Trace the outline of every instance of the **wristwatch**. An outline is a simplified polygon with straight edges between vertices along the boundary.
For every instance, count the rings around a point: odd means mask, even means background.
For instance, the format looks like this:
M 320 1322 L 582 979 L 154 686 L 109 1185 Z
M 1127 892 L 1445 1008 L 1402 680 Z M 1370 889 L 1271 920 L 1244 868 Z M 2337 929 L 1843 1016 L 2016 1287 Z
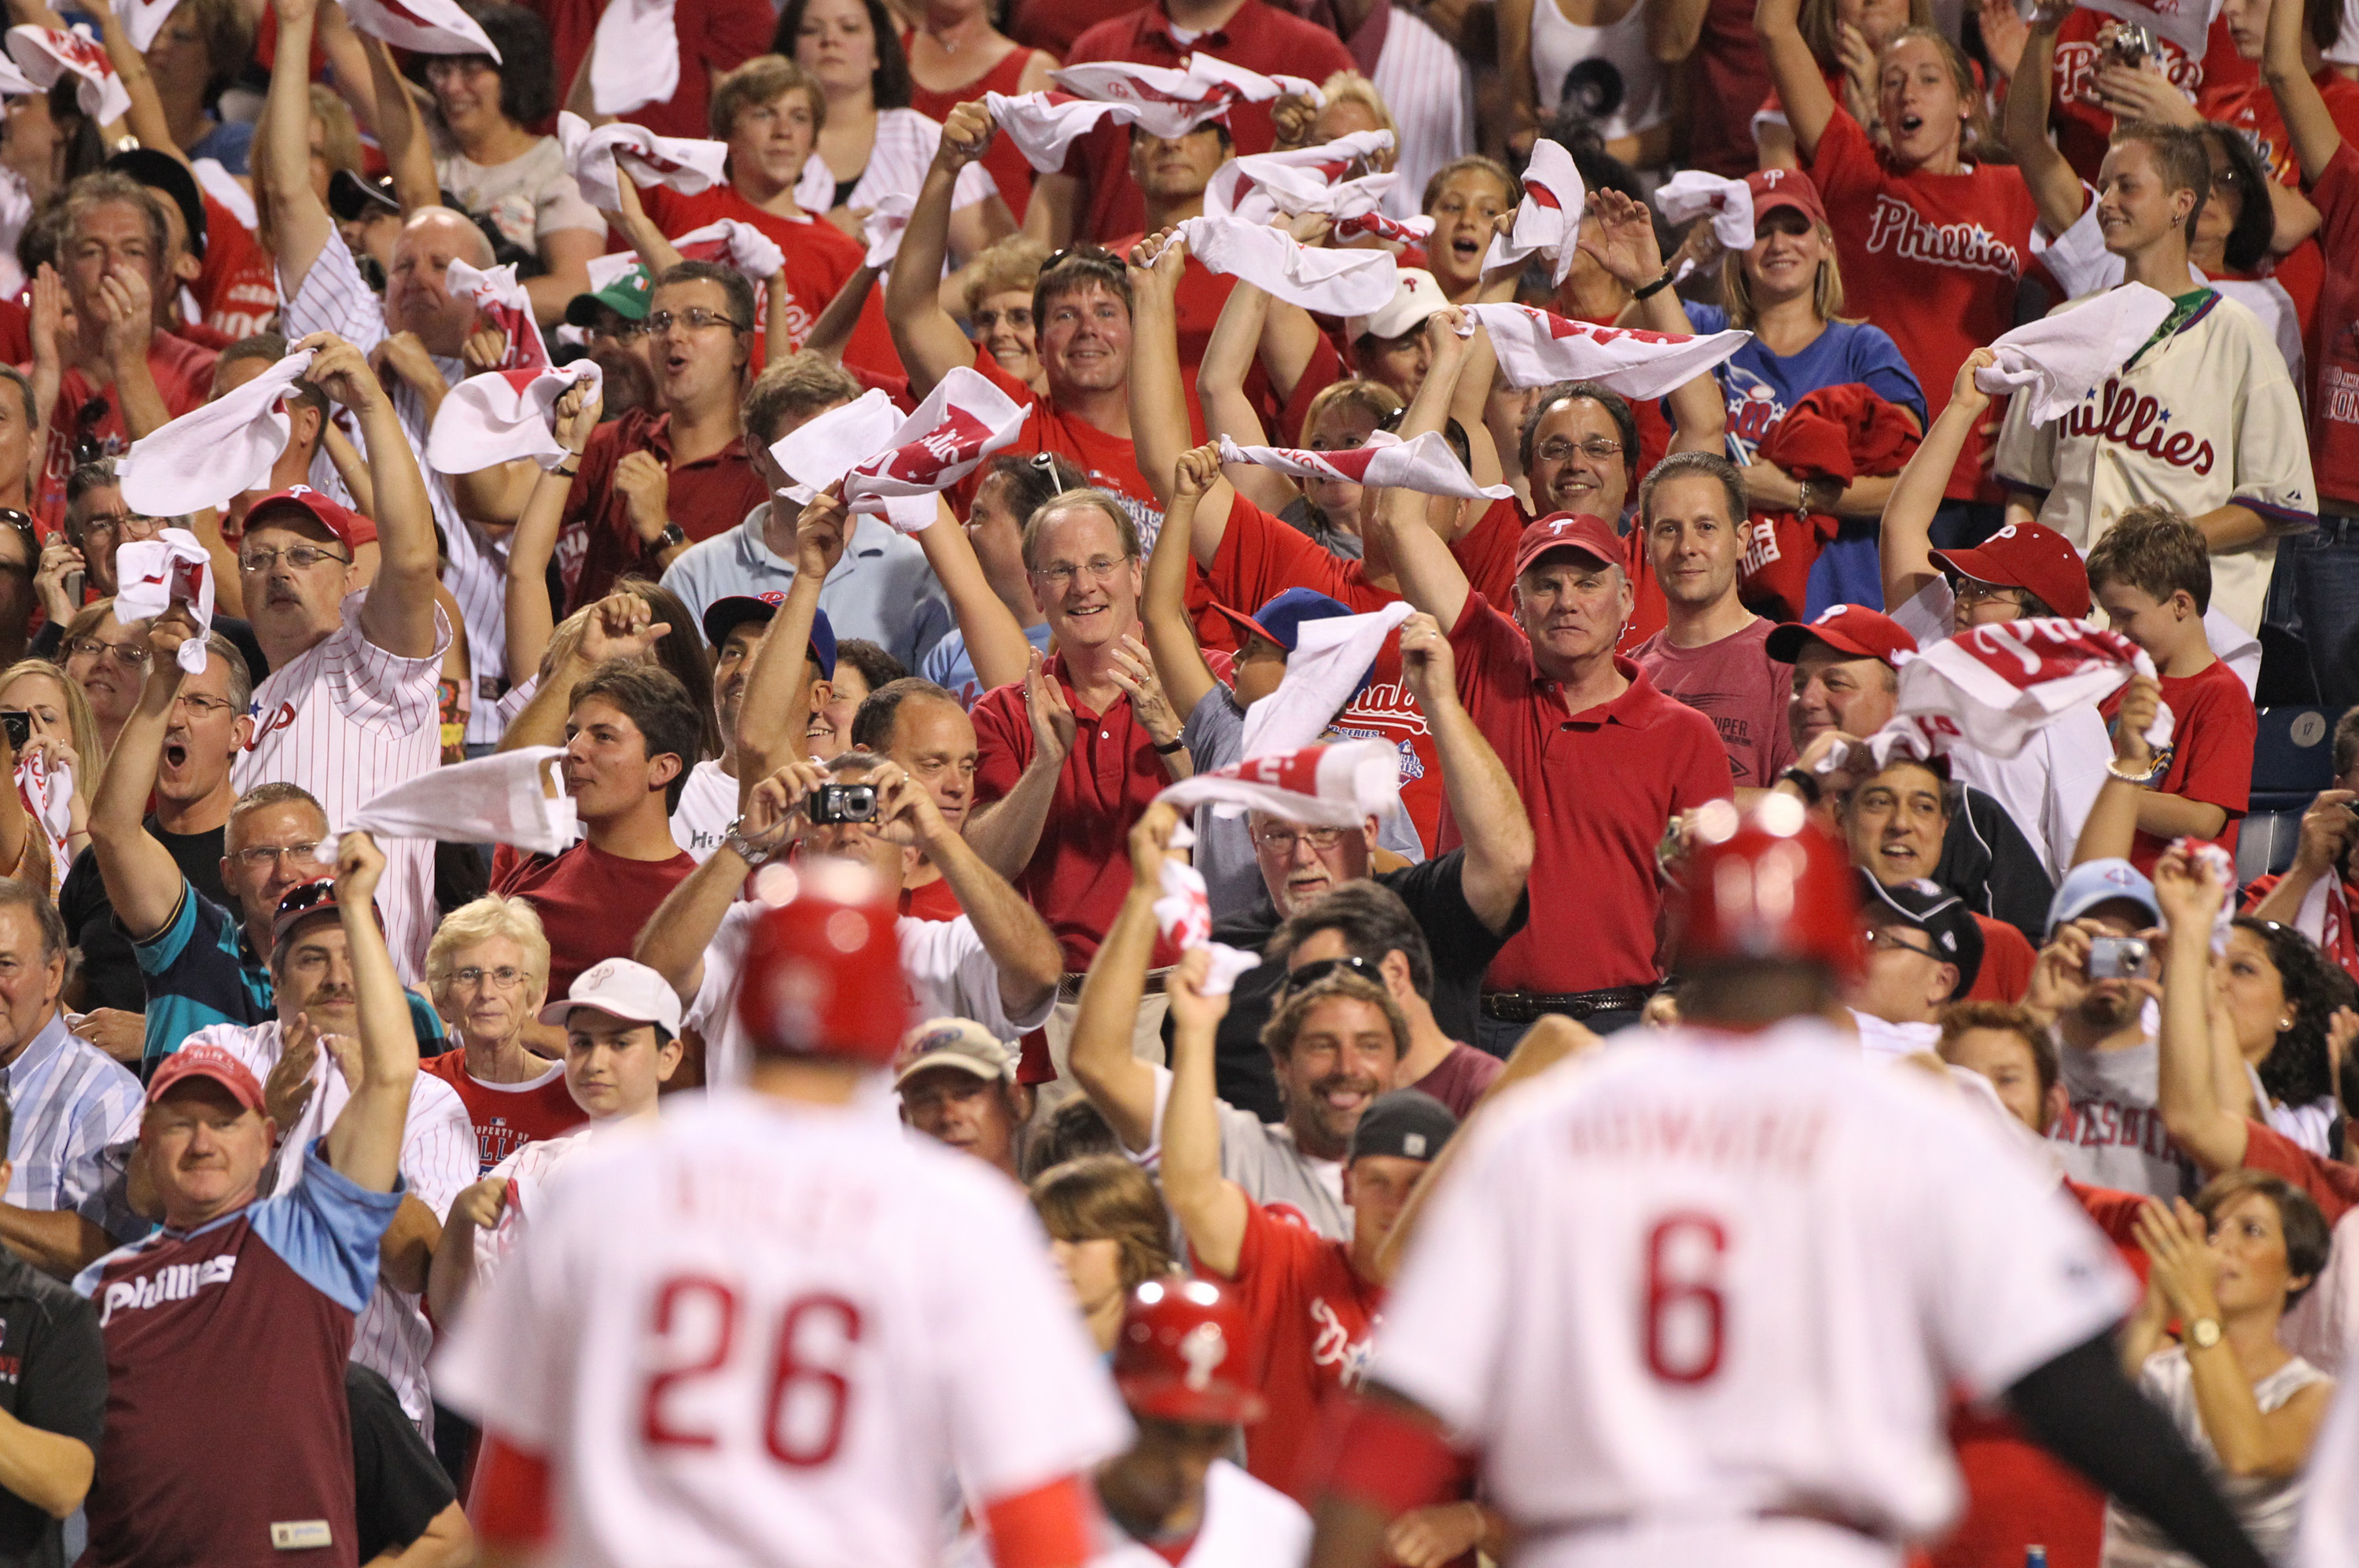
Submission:
M 1779 780 L 1792 785 L 1803 796 L 1806 805 L 1815 806 L 1820 802 L 1823 792 L 1821 784 L 1816 776 L 1798 765 L 1788 768 L 1778 776 Z
M 738 856 L 750 867 L 759 867 L 770 858 L 772 850 L 746 836 L 742 830 L 743 815 L 731 822 L 722 834 L 721 845 Z
M 2222 1326 L 2215 1318 L 2202 1317 L 2187 1323 L 2187 1342 L 2192 1348 L 2208 1349 L 2219 1344 L 2223 1336 Z
M 657 551 L 674 548 L 684 547 L 689 541 L 688 537 L 677 521 L 668 521 L 663 530 L 657 537 L 649 548 Z

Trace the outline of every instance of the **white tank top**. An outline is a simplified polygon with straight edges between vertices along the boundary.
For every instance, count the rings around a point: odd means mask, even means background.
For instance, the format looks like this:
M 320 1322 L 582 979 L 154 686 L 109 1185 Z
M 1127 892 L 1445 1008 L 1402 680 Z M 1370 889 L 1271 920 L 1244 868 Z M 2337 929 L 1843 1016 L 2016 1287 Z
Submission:
M 1592 116 L 1601 136 L 1609 141 L 1646 131 L 1664 119 L 1668 112 L 1668 84 L 1663 69 L 1647 46 L 1645 0 L 1636 0 L 1620 20 L 1603 27 L 1577 24 L 1565 17 L 1558 0 L 1535 0 L 1531 53 L 1538 103 L 1543 117 L 1555 112 L 1564 98 L 1568 73 L 1579 69 L 1583 90 L 1594 103 L 1612 106 Z
M 2148 1357 L 2139 1377 L 2140 1391 L 2163 1408 L 2203 1464 L 2252 1541 L 2273 1564 L 2288 1563 L 2304 1483 L 2302 1477 L 2230 1477 L 2221 1466 L 2197 1409 L 2185 1349 L 2176 1347 Z M 2103 1568 L 2194 1568 L 2194 1560 L 2176 1551 L 2156 1526 L 2109 1498 L 2104 1526 Z M 2305 1387 L 2330 1379 L 2320 1369 L 2297 1356 L 2253 1388 L 2258 1408 L 2264 1415 L 2278 1409 Z

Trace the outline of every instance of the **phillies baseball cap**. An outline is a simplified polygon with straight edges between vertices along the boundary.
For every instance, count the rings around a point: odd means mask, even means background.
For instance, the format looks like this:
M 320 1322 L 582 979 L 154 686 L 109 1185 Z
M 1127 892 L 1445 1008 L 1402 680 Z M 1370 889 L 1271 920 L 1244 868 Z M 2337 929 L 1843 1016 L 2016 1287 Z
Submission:
M 2102 904 L 2122 899 L 2138 906 L 2153 923 L 2160 924 L 2162 916 L 2151 881 L 2125 858 L 2108 857 L 2085 862 L 2071 868 L 2057 889 L 2049 909 L 2046 929 L 2051 935 L 2060 925 L 2080 918 Z
M 1623 565 L 1627 546 L 1608 522 L 1593 515 L 1560 513 L 1527 525 L 1519 539 L 1514 571 L 1519 576 L 1548 552 L 1561 548 L 1590 555 L 1604 565 Z
M 1017 1054 L 975 1020 L 960 1018 L 937 1018 L 917 1026 L 904 1036 L 896 1057 L 893 1082 L 897 1090 L 914 1075 L 937 1067 L 951 1068 L 986 1081 L 1014 1083 Z
M 1831 226 L 1820 194 L 1810 175 L 1799 169 L 1778 169 L 1756 170 L 1745 180 L 1751 192 L 1756 230 L 1762 219 L 1780 208 L 1799 211 L 1815 224 Z
M 541 1024 L 564 1028 L 573 1008 L 591 1007 L 627 1022 L 655 1024 L 669 1036 L 679 1036 L 681 1027 L 681 1008 L 678 995 L 658 972 L 647 966 L 625 958 L 608 958 L 578 974 L 571 983 L 566 998 L 545 1005 L 538 1016 Z
M 319 877 L 289 888 L 282 897 L 273 916 L 273 949 L 282 946 L 299 923 L 316 915 L 338 913 L 341 907 L 336 896 L 334 880 L 329 877 Z M 384 929 L 382 910 L 372 899 L 372 908 L 376 915 L 380 931 Z
M 1345 343 L 1356 343 L 1363 335 L 1371 335 L 1381 341 L 1395 339 L 1420 326 L 1431 314 L 1450 308 L 1450 301 L 1431 272 L 1419 268 L 1402 267 L 1397 270 L 1397 287 L 1393 299 L 1371 315 L 1345 317 Z
M 717 599 L 705 608 L 701 624 L 710 647 L 718 651 L 736 626 L 754 620 L 766 626 L 774 618 L 784 595 L 776 593 L 760 595 L 734 595 Z M 822 679 L 832 679 L 837 659 L 837 639 L 825 611 L 815 607 L 809 642 L 810 658 L 818 665 Z
M 1307 587 L 1289 587 L 1266 602 L 1252 616 L 1216 604 L 1213 607 L 1243 634 L 1260 636 L 1290 654 L 1298 647 L 1301 625 L 1307 622 L 1351 615 L 1352 611 L 1339 601 Z
M 274 508 L 299 510 L 326 528 L 350 550 L 375 539 L 375 530 L 354 513 L 306 485 L 298 485 L 262 496 L 248 509 L 245 526 L 248 532 L 270 520 L 267 516 Z
M 1949 572 L 1995 585 L 2023 588 L 2035 595 L 2058 615 L 2076 619 L 2085 618 L 2090 612 L 2091 595 L 2085 565 L 2079 551 L 2061 534 L 2035 523 L 2010 524 L 1980 545 L 1970 549 L 1930 551 L 1931 560 Z
M 1970 909 L 1961 898 L 1935 882 L 1922 879 L 1886 886 L 1863 868 L 1859 872 L 1861 918 L 1867 926 L 1903 925 L 1923 933 L 1935 958 L 1958 967 L 1959 978 L 1950 998 L 1963 996 L 1977 978 L 1985 945 L 1982 931 Z
M 1380 1094 L 1366 1106 L 1350 1137 L 1346 1163 L 1369 1156 L 1386 1156 L 1429 1161 L 1436 1158 L 1457 1129 L 1458 1118 L 1439 1100 L 1415 1088 L 1403 1088 Z
M 1788 623 L 1770 631 L 1764 644 L 1770 659 L 1792 665 L 1807 642 L 1816 640 L 1854 658 L 1872 658 L 1895 666 L 1899 651 L 1916 652 L 1919 648 L 1913 637 L 1888 616 L 1859 605 L 1844 604 L 1831 606 L 1810 623 Z
M 157 1102 L 178 1083 L 193 1078 L 207 1078 L 221 1084 L 245 1108 L 261 1114 L 265 1109 L 263 1088 L 251 1071 L 240 1060 L 220 1045 L 201 1042 L 187 1045 L 170 1054 L 157 1069 L 146 1091 L 150 1103 Z

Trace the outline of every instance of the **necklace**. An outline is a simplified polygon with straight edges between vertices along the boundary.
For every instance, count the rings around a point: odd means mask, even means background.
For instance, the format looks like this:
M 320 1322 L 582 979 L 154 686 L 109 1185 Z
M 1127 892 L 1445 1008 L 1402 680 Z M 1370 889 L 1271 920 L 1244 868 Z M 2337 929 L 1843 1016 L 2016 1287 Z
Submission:
M 957 54 L 974 34 L 984 29 L 984 17 L 979 10 L 971 16 L 951 24 L 947 27 L 936 28 L 929 26 L 923 29 L 945 55 Z M 953 41 L 950 35 L 953 31 L 965 35 Z

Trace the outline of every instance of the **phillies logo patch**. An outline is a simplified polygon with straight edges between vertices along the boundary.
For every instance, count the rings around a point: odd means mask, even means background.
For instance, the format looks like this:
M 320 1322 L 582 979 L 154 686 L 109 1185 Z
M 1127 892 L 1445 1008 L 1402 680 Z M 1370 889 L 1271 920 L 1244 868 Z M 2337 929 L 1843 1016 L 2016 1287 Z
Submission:
M 263 718 L 259 703 L 254 704 L 249 713 L 255 722 L 252 737 L 244 748 L 250 754 L 258 751 L 265 738 L 276 731 L 288 728 L 295 720 L 296 713 L 292 703 L 283 702 L 266 720 Z
M 2117 377 L 2109 377 L 2102 390 L 2093 390 L 2061 419 L 2064 435 L 2083 437 L 2153 458 L 2171 466 L 2189 470 L 2200 476 L 2211 474 L 2217 461 L 2212 443 L 2196 431 L 2169 429 L 2173 413 L 2155 397 L 2123 385 Z
M 1227 1346 L 1224 1333 L 1217 1323 L 1206 1322 L 1198 1324 L 1182 1337 L 1176 1349 L 1187 1368 L 1183 1380 L 1189 1390 L 1200 1392 L 1209 1387 L 1212 1378 L 1227 1356 Z
M 948 469 L 973 463 L 994 432 L 971 412 L 953 404 L 945 410 L 942 422 L 920 439 L 858 464 L 852 473 L 867 477 L 887 477 L 918 486 L 938 486 Z

